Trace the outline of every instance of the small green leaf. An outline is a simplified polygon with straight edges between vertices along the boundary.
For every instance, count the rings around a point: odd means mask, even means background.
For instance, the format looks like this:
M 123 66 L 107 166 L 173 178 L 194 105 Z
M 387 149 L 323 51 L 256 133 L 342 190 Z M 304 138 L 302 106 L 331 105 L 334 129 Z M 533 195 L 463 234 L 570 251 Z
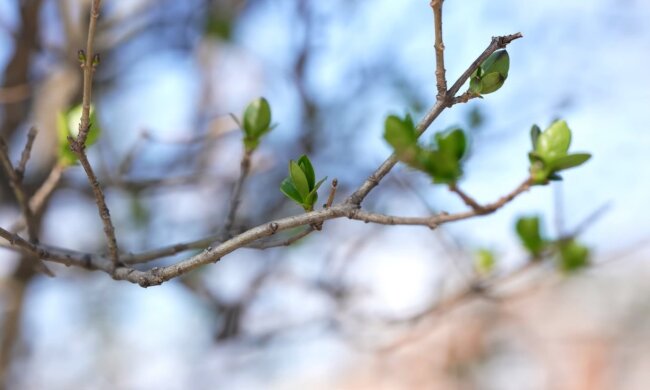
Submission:
M 327 178 L 327 175 L 326 177 L 322 179 L 313 186 L 312 192 L 317 191 L 322 184 Z
M 532 145 L 532 150 L 535 151 L 537 147 L 538 140 L 541 133 L 541 129 L 535 124 L 531 127 L 530 134 Z
M 475 71 L 470 80 L 470 91 L 476 94 L 481 94 L 481 78 L 478 76 L 480 68 Z
M 303 207 L 304 207 L 306 211 L 311 211 L 318 198 L 318 196 L 317 192 L 322 183 L 328 178 L 326 177 L 322 179 L 317 183 L 315 185 L 308 195 L 303 203 Z
M 587 153 L 576 153 L 557 158 L 550 163 L 550 168 L 554 171 L 558 171 L 573 168 L 578 166 L 584 163 L 590 159 L 591 155 Z
M 587 267 L 589 264 L 589 249 L 585 246 L 573 239 L 565 242 L 560 242 L 559 246 L 560 258 L 560 268 L 567 273 L 571 273 Z
M 435 136 L 438 145 L 438 149 L 444 153 L 447 153 L 453 156 L 458 160 L 462 159 L 465 153 L 467 144 L 466 137 L 464 133 L 461 129 L 455 129 L 451 131 L 444 133 L 437 133 Z
M 289 178 L 285 178 L 282 182 L 280 188 L 282 193 L 284 193 L 287 197 L 291 199 L 297 203 L 302 205 L 303 199 Z
M 565 120 L 561 120 L 555 122 L 540 135 L 538 139 L 535 151 L 548 163 L 560 157 L 566 156 L 571 142 L 571 132 Z
M 435 183 L 447 184 L 454 183 L 462 176 L 462 170 L 458 160 L 453 155 L 439 151 L 430 151 L 423 155 L 428 157 L 424 164 L 427 173 L 429 173 Z
M 294 186 L 300 195 L 302 199 L 306 198 L 310 191 L 309 185 L 306 178 L 305 174 L 299 165 L 295 161 L 291 160 L 289 163 L 289 172 L 291 180 Z
M 314 169 L 309 159 L 306 155 L 302 155 L 297 162 L 300 167 L 304 173 L 307 180 L 308 186 L 310 190 L 314 187 L 315 179 L 315 174 Z
M 498 73 L 502 76 L 505 81 L 508 75 L 510 62 L 509 59 L 509 55 L 506 50 L 500 50 L 493 53 L 485 60 L 481 66 L 484 74 Z
M 481 79 L 480 86 L 480 94 L 487 94 L 492 93 L 496 91 L 502 87 L 506 79 L 503 75 L 497 72 L 491 72 L 493 73 L 488 73 Z
M 481 249 L 476 253 L 475 260 L 475 268 L 479 274 L 483 275 L 487 275 L 493 272 L 496 264 L 496 260 L 494 255 L 492 251 L 485 249 Z
M 516 223 L 516 231 L 525 248 L 536 258 L 540 255 L 545 246 L 545 242 L 540 232 L 540 218 L 537 216 L 532 216 L 528 217 L 520 217 Z
M 384 138 L 393 148 L 396 155 L 399 160 L 417 169 L 417 156 L 419 149 L 417 142 L 417 132 L 412 119 L 409 114 L 403 119 L 393 115 L 387 117 L 385 124 Z
M 258 143 L 261 136 L 270 131 L 271 117 L 271 111 L 269 103 L 265 98 L 261 97 L 251 102 L 245 110 L 243 117 L 243 129 L 250 144 Z
M 500 50 L 491 54 L 473 73 L 470 79 L 470 91 L 476 94 L 488 94 L 496 91 L 502 87 L 508 76 L 509 68 L 509 56 L 506 50 Z
M 394 115 L 387 116 L 385 123 L 385 128 L 384 137 L 389 144 L 397 151 L 410 147 L 417 143 L 417 135 L 412 120 L 408 114 L 404 120 Z

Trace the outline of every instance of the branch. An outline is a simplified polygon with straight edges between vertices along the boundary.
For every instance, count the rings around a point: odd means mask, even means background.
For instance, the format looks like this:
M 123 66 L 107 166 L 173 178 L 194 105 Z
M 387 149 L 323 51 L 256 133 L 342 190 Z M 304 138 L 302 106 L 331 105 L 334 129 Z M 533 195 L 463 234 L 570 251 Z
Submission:
M 119 262 L 119 258 L 117 242 L 114 227 L 111 220 L 110 213 L 106 203 L 104 195 L 97 178 L 87 157 L 83 148 L 81 149 L 73 149 L 86 174 L 93 193 L 100 217 L 102 221 L 104 233 L 106 237 L 110 256 L 115 266 Z
M 76 142 L 84 146 L 91 126 L 90 119 L 90 113 L 92 89 L 92 81 L 96 63 L 99 58 L 93 53 L 94 47 L 94 39 L 96 27 L 96 23 L 99 16 L 99 9 L 101 4 L 101 0 L 93 0 L 91 4 L 90 18 L 86 46 L 86 50 L 83 57 L 83 61 L 81 65 L 83 70 L 83 85 L 82 108 L 82 114 L 79 126 L 79 131 Z
M 52 169 L 46 179 L 31 197 L 29 201 L 29 206 L 33 215 L 38 215 L 41 211 L 42 207 L 52 194 L 56 188 L 62 176 L 63 170 L 66 168 L 60 164 L 56 164 Z M 13 232 L 17 232 L 23 230 L 26 226 L 24 217 L 14 223 L 9 230 Z
M 269 242 L 253 243 L 247 246 L 247 248 L 263 250 L 272 248 L 285 246 L 289 246 L 310 234 L 316 230 L 313 226 L 308 226 L 308 227 L 296 234 L 286 239 Z
M 250 170 L 252 151 L 246 148 L 240 164 L 241 168 L 239 178 L 235 184 L 227 218 L 224 226 L 224 230 L 226 234 L 230 235 L 235 221 L 237 210 L 241 201 L 242 191 L 244 183 L 249 174 Z
M 483 210 L 483 206 L 482 206 L 474 199 L 459 188 L 456 183 L 454 183 L 449 185 L 449 190 L 457 194 L 463 201 L 467 206 L 471 207 L 474 211 L 479 211 Z
M 37 130 L 35 127 L 31 127 L 27 135 L 27 140 L 25 146 L 21 155 L 21 158 L 19 163 L 15 170 L 17 176 L 20 181 L 22 181 L 27 162 L 29 160 L 32 148 L 37 134 Z
M 119 262 L 117 244 L 109 212 L 100 186 L 85 153 L 85 140 L 90 126 L 89 117 L 92 76 L 96 63 L 92 55 L 92 42 L 100 1 L 94 0 L 88 37 L 87 54 L 82 65 L 84 72 L 84 84 L 83 109 L 79 135 L 76 139 L 70 138 L 71 148 L 77 156 L 87 175 L 93 191 L 108 242 L 110 258 L 49 247 L 26 241 L 18 235 L 0 228 L 0 236 L 8 240 L 11 247 L 58 263 L 99 270 L 109 273 L 115 280 L 125 280 L 145 287 L 157 285 L 184 274 L 203 265 L 219 261 L 222 257 L 242 247 L 268 247 L 289 244 L 307 235 L 317 226 L 321 226 L 326 220 L 344 217 L 375 223 L 388 224 L 422 225 L 434 228 L 443 223 L 488 214 L 503 206 L 530 187 L 531 182 L 529 178 L 512 192 L 492 204 L 455 214 L 443 213 L 428 217 L 397 217 L 367 212 L 360 209 L 360 204 L 374 187 L 389 173 L 397 161 L 394 155 L 385 161 L 354 193 L 343 202 L 333 206 L 328 199 L 327 208 L 265 223 L 219 243 L 214 247 L 209 246 L 199 253 L 172 265 L 144 270 L 138 270 Z M 418 136 L 422 134 L 444 109 L 454 104 L 454 96 L 476 68 L 493 52 L 522 36 L 518 34 L 493 38 L 489 46 L 444 94 L 417 125 Z M 149 261 L 190 249 L 203 248 L 224 235 L 217 235 L 205 239 L 158 249 L 123 258 L 128 263 L 137 263 Z M 242 163 L 242 173 L 235 189 L 227 226 L 232 227 L 243 183 L 248 173 L 250 156 L 244 156 Z M 306 230 L 286 240 L 268 244 L 254 244 L 259 240 L 272 236 L 279 232 L 301 226 L 309 226 Z M 335 194 L 333 186 L 331 197 Z
M 249 246 L 257 240 L 274 235 L 281 231 L 305 225 L 312 226 L 331 219 L 345 217 L 366 222 L 394 225 L 421 225 L 434 228 L 443 223 L 465 219 L 490 213 L 502 207 L 531 186 L 531 180 L 527 179 L 514 190 L 494 203 L 486 205 L 482 211 L 472 210 L 454 214 L 443 213 L 429 217 L 397 217 L 363 211 L 351 205 L 344 203 L 325 209 L 276 220 L 250 229 L 213 247 L 209 246 L 201 252 L 177 263 L 164 267 L 156 267 L 143 271 L 120 265 L 116 266 L 112 261 L 101 256 L 88 254 L 31 243 L 17 235 L 0 228 L 0 236 L 6 239 L 11 247 L 37 256 L 44 259 L 70 266 L 76 266 L 88 269 L 101 270 L 110 274 L 117 280 L 125 280 L 146 287 L 157 285 L 187 273 L 203 265 L 219 261 L 222 257 L 240 248 Z M 148 252 L 125 259 L 132 263 L 149 261 L 155 258 L 163 257 L 165 253 L 178 252 L 189 249 L 191 242 Z M 203 247 L 216 238 L 212 237 L 194 242 L 196 246 Z M 307 230 L 288 240 L 292 242 L 309 234 L 311 229 Z
M 28 203 L 28 198 L 21 184 L 21 181 L 17 173 L 14 169 L 8 153 L 8 148 L 5 139 L 0 136 L 0 163 L 2 164 L 2 168 L 9 179 L 9 184 L 15 196 L 26 222 L 29 239 L 33 241 L 37 239 L 37 234 L 32 213 Z
M 129 254 L 120 256 L 120 261 L 126 264 L 137 264 L 150 262 L 162 258 L 172 256 L 185 251 L 196 249 L 203 249 L 216 242 L 223 239 L 223 234 L 217 234 L 193 241 L 184 243 L 179 243 L 147 251 L 137 254 Z
M 337 189 L 338 185 L 338 181 L 336 178 L 332 180 L 329 193 L 328 198 L 324 206 L 324 208 L 330 208 L 333 204 Z
M 407 225 L 426 226 L 433 230 L 444 223 L 461 220 L 492 213 L 504 206 L 516 197 L 529 189 L 532 184 L 532 180 L 528 178 L 512 191 L 495 202 L 481 207 L 477 203 L 477 208 L 472 207 L 472 210 L 454 214 L 442 213 L 427 217 L 406 217 L 394 216 L 377 213 L 369 212 L 359 209 L 355 209 L 348 218 L 358 220 L 368 223 L 375 223 L 387 225 Z
M 469 90 L 464 93 L 453 98 L 452 103 L 453 105 L 461 103 L 466 103 L 470 100 L 476 98 L 482 98 L 482 96 L 473 92 Z
M 453 98 L 456 94 L 482 62 L 497 50 L 503 48 L 513 41 L 522 37 L 520 32 L 515 34 L 497 37 L 493 37 L 491 42 L 481 55 L 478 56 L 474 61 L 446 93 L 444 99 L 438 100 L 434 106 L 428 111 L 416 127 L 418 135 L 421 135 L 446 108 L 453 104 Z M 358 206 L 367 196 L 393 168 L 398 161 L 395 155 L 393 154 L 377 168 L 359 188 L 351 195 L 347 198 L 346 203 Z
M 81 50 L 80 55 L 82 61 L 81 66 L 83 70 L 83 84 L 82 113 L 79 125 L 79 130 L 76 140 L 69 136 L 70 147 L 77 157 L 86 174 L 94 195 L 99 214 L 103 224 L 103 228 L 107 241 L 110 256 L 113 262 L 114 266 L 118 266 L 119 258 L 117 242 L 115 235 L 115 231 L 110 217 L 110 213 L 105 201 L 105 197 L 95 174 L 85 152 L 85 143 L 91 126 L 90 119 L 90 112 L 92 88 L 92 80 L 95 68 L 99 61 L 98 55 L 93 53 L 93 46 L 96 24 L 99 14 L 99 8 L 101 4 L 101 0 L 93 0 L 91 6 L 90 19 L 86 49 L 85 53 Z
M 442 5 L 444 0 L 431 0 L 430 5 L 433 11 L 434 17 L 434 22 L 435 44 L 434 44 L 436 59 L 436 69 L 435 73 L 436 75 L 438 95 L 437 96 L 437 100 L 443 100 L 446 98 L 447 90 L 447 83 L 445 75 L 444 58 L 444 49 L 445 49 L 442 36 Z
M 9 184 L 16 198 L 24 218 L 28 233 L 29 240 L 32 242 L 38 242 L 38 234 L 35 220 L 30 208 L 28 198 L 21 183 L 21 179 L 18 174 L 14 169 L 8 154 L 8 148 L 4 138 L 0 137 L 0 163 L 9 180 Z M 42 262 L 38 261 L 34 262 L 34 266 L 39 272 L 43 272 L 49 276 L 55 276 Z

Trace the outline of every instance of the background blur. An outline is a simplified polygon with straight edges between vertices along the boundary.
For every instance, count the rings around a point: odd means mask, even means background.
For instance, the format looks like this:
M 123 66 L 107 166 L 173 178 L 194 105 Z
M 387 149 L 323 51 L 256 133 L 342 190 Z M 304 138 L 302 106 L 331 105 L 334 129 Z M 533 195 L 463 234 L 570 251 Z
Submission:
M 510 44 L 511 70 L 505 86 L 498 92 L 446 111 L 432 126 L 431 132 L 459 124 L 472 133 L 472 150 L 462 187 L 481 201 L 491 201 L 513 189 L 527 175 L 530 125 L 565 118 L 574 132 L 573 150 L 593 152 L 594 158 L 584 166 L 566 173 L 561 184 L 533 189 L 494 215 L 447 225 L 433 233 L 425 228 L 373 226 L 346 220 L 326 222 L 324 230 L 290 247 L 265 251 L 241 250 L 182 279 L 149 289 L 111 280 L 107 275 L 52 265 L 56 278 L 33 275 L 18 266 L 20 256 L 0 248 L 0 327 L 7 387 L 30 389 L 342 388 L 539 389 L 643 389 L 650 383 L 650 309 L 648 297 L 650 218 L 648 190 L 650 79 L 646 76 L 650 54 L 650 2 L 639 0 L 550 0 L 537 2 L 472 0 L 444 2 L 447 77 L 452 83 L 487 45 L 491 36 L 521 32 L 525 37 Z M 383 121 L 388 113 L 422 115 L 435 101 L 433 18 L 426 0 L 187 0 L 104 0 L 96 44 L 102 56 L 93 94 L 104 135 L 88 153 L 104 185 L 121 249 L 134 252 L 202 237 L 215 232 L 223 221 L 242 153 L 241 135 L 227 113 L 238 114 L 257 95 L 269 98 L 277 125 L 255 154 L 238 221 L 241 229 L 301 211 L 278 191 L 289 159 L 309 153 L 319 177 L 339 178 L 339 197 L 346 195 L 391 153 L 382 139 Z M 18 159 L 29 126 L 40 130 L 24 182 L 32 191 L 44 180 L 56 159 L 56 114 L 80 102 L 81 75 L 75 54 L 85 41 L 89 2 L 80 0 L 0 0 L 0 132 L 10 142 L 13 159 Z M 497 275 L 508 275 L 527 261 L 512 228 L 517 215 L 541 214 L 550 235 L 570 233 L 604 204 L 610 208 L 579 237 L 592 248 L 595 265 L 577 276 L 563 277 L 550 264 L 510 277 L 490 296 L 459 294 L 473 278 L 474 252 L 485 247 L 498 253 Z M 82 169 L 68 168 L 41 218 L 41 242 L 94 253 L 105 249 L 102 228 Z M 424 215 L 434 210 L 459 211 L 465 206 L 443 188 L 432 187 L 425 176 L 398 166 L 364 204 L 372 210 L 403 215 Z M 0 226 L 11 226 L 19 211 L 3 176 L 0 192 Z

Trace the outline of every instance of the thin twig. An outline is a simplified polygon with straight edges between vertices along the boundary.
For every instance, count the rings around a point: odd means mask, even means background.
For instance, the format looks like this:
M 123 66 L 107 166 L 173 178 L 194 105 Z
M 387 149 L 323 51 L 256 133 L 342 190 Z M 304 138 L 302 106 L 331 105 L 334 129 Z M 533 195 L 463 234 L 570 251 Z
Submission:
M 19 163 L 15 170 L 17 176 L 20 181 L 22 181 L 27 163 L 30 157 L 34 142 L 37 135 L 37 130 L 35 127 L 31 127 L 27 135 L 26 143 L 21 154 L 21 158 Z
M 119 261 L 118 247 L 114 227 L 111 220 L 110 213 L 106 203 L 104 195 L 97 178 L 87 157 L 83 149 L 77 149 L 75 152 L 86 174 L 93 193 L 101 220 L 103 224 L 103 228 L 106 238 L 110 257 L 115 265 L 117 265 Z
M 335 197 L 338 184 L 338 180 L 336 178 L 332 180 L 330 190 L 327 201 L 326 202 L 324 206 L 324 208 L 329 208 L 332 206 Z
M 121 261 L 126 264 L 133 264 L 146 263 L 166 257 L 172 256 L 182 252 L 190 250 L 203 249 L 214 243 L 223 239 L 223 234 L 214 235 L 188 242 L 175 244 L 135 254 L 123 254 L 120 258 Z
M 309 226 L 298 233 L 286 239 L 268 242 L 253 243 L 246 246 L 248 248 L 262 250 L 278 247 L 289 246 L 310 234 L 315 231 L 314 226 Z
M 250 172 L 252 150 L 245 149 L 240 166 L 240 174 L 237 181 L 234 186 L 233 192 L 226 221 L 224 225 L 224 230 L 228 235 L 232 231 L 235 220 L 237 211 L 241 202 L 241 198 L 243 190 L 244 183 Z
M 449 190 L 459 196 L 467 206 L 471 207 L 474 211 L 482 211 L 484 208 L 474 199 L 459 188 L 456 183 L 449 184 Z
M 473 92 L 469 90 L 462 94 L 457 96 L 453 98 L 452 102 L 452 106 L 453 105 L 461 103 L 466 103 L 470 100 L 476 98 L 482 98 L 482 96 Z
M 60 164 L 56 164 L 52 169 L 46 179 L 31 197 L 29 201 L 29 206 L 33 215 L 38 215 L 46 201 L 50 197 L 60 181 L 63 171 L 66 168 Z M 26 226 L 24 218 L 24 217 L 15 222 L 9 230 L 13 232 L 17 232 L 23 230 Z
M 99 11 L 102 0 L 93 0 L 91 4 L 90 16 L 84 61 L 81 65 L 83 70 L 83 84 L 82 107 L 82 113 L 79 125 L 79 132 L 76 141 L 78 143 L 84 145 L 91 125 L 90 120 L 91 99 L 92 91 L 92 82 L 95 66 L 96 57 L 94 53 L 94 39 L 97 20 L 99 16 Z
M 441 224 L 461 220 L 492 213 L 505 205 L 516 197 L 529 189 L 532 184 L 531 179 L 526 179 L 514 190 L 497 201 L 477 208 L 473 208 L 469 211 L 452 214 L 442 213 L 427 217 L 405 217 L 388 215 L 370 212 L 356 208 L 348 218 L 369 222 L 388 225 L 405 225 L 426 226 L 432 229 L 436 228 Z
M 444 46 L 442 34 L 442 10 L 443 0 L 431 0 L 430 5 L 433 11 L 434 17 L 434 24 L 435 44 L 434 44 L 436 59 L 436 69 L 435 73 L 436 77 L 438 94 L 437 97 L 438 100 L 443 100 L 446 98 L 447 90 L 447 83 L 445 73 L 446 71 L 444 65 Z
M 112 259 L 114 267 L 119 263 L 119 256 L 117 242 L 114 227 L 111 220 L 109 210 L 106 204 L 105 197 L 95 174 L 85 152 L 85 143 L 91 126 L 90 119 L 90 115 L 93 75 L 98 62 L 98 56 L 93 51 L 94 38 L 101 0 L 92 0 L 86 50 L 82 57 L 83 82 L 82 113 L 79 125 L 79 130 L 76 140 L 69 136 L 70 147 L 77 157 L 86 174 L 94 195 L 99 214 L 103 224 L 103 228 L 107 241 L 110 258 Z
M 27 229 L 30 242 L 38 243 L 38 234 L 36 226 L 36 222 L 29 206 L 28 197 L 21 183 L 20 177 L 14 169 L 8 154 L 8 148 L 4 138 L 0 137 L 0 163 L 8 178 L 10 186 L 21 210 Z M 34 266 L 37 270 L 51 276 L 55 276 L 41 261 L 35 261 Z
M 25 218 L 28 232 L 29 239 L 32 241 L 37 239 L 37 233 L 36 231 L 32 213 L 29 207 L 28 198 L 21 184 L 21 181 L 18 175 L 14 169 L 8 154 L 8 147 L 3 137 L 0 137 L 0 162 L 9 180 L 9 184 L 16 198 L 24 218 Z
M 436 104 L 430 109 L 416 126 L 417 133 L 420 135 L 426 130 L 441 113 L 453 103 L 453 98 L 456 94 L 482 62 L 497 50 L 503 48 L 513 41 L 522 37 L 522 33 L 515 33 L 515 34 L 497 37 L 493 37 L 491 42 L 485 50 L 474 61 L 458 79 L 446 93 L 446 98 L 441 100 L 437 100 Z M 353 194 L 349 196 L 346 203 L 358 206 L 392 169 L 398 161 L 395 155 L 392 155 L 380 165 Z

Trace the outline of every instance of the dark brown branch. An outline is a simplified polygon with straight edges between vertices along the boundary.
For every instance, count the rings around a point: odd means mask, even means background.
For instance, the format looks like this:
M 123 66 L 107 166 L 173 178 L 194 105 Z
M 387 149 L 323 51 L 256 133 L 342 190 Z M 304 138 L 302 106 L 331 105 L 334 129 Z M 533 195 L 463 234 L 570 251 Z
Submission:
M 36 226 L 36 222 L 29 206 L 29 203 L 27 195 L 22 186 L 20 178 L 14 169 L 8 154 L 8 148 L 4 138 L 0 137 L 0 163 L 8 178 L 10 186 L 16 198 L 25 222 L 27 228 L 29 240 L 32 242 L 38 242 L 38 234 Z M 34 267 L 40 272 L 42 272 L 50 276 L 55 276 L 42 262 L 39 261 L 34 263 Z
M 104 195 L 97 178 L 87 157 L 83 149 L 73 149 L 86 174 L 93 193 L 101 220 L 102 220 L 104 233 L 106 237 L 110 257 L 115 265 L 117 265 L 119 258 L 118 247 L 114 229 L 110 215 L 110 212 L 107 206 Z M 83 145 L 73 144 L 76 145 L 83 147 Z
M 86 48 L 85 54 L 84 52 L 81 65 L 83 72 L 83 82 L 82 113 L 79 125 L 79 130 L 76 140 L 69 136 L 70 147 L 78 159 L 85 172 L 94 195 L 99 214 L 103 224 L 103 229 L 106 237 L 110 257 L 113 261 L 113 265 L 117 266 L 119 259 L 118 247 L 114 228 L 111 220 L 110 213 L 105 201 L 105 197 L 91 165 L 86 155 L 85 148 L 85 143 L 91 126 L 90 119 L 90 114 L 93 76 L 98 60 L 97 55 L 93 53 L 94 38 L 101 0 L 93 0 L 91 5 L 90 18 Z
M 29 201 L 29 206 L 33 215 L 38 215 L 46 201 L 50 197 L 60 181 L 63 171 L 65 168 L 62 164 L 58 164 L 53 167 L 45 181 L 42 184 L 32 196 Z M 9 230 L 13 232 L 17 232 L 23 230 L 26 226 L 24 217 L 14 223 Z
M 21 184 L 21 181 L 12 164 L 8 152 L 8 147 L 3 137 L 0 137 L 0 163 L 2 164 L 2 168 L 8 177 L 10 186 L 15 196 L 26 222 L 28 234 L 30 240 L 37 240 L 37 233 L 35 230 L 35 225 L 33 220 L 33 216 L 28 204 L 28 199 Z
M 26 143 L 21 154 L 21 158 L 19 163 L 15 170 L 17 176 L 20 181 L 22 181 L 27 163 L 30 157 L 34 142 L 37 134 L 37 130 L 35 127 L 31 127 L 27 135 Z

